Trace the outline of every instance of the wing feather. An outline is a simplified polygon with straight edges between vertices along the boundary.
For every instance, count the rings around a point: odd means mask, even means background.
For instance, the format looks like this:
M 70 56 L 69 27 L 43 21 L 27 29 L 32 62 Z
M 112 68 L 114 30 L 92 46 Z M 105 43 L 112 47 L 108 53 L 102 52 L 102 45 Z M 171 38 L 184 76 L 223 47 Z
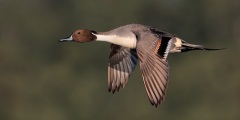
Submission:
M 161 104 L 164 99 L 168 81 L 169 71 L 169 67 L 167 62 L 165 58 L 159 56 L 154 50 L 155 50 L 154 45 L 152 46 L 154 47 L 147 49 L 143 49 L 144 47 L 140 48 L 142 47 L 137 48 L 137 53 L 140 63 L 140 67 L 142 72 L 143 82 L 144 80 L 144 85 L 146 89 L 148 97 L 152 105 L 156 106 L 156 107 Z M 157 43 L 158 42 L 154 42 L 152 43 Z
M 111 44 L 111 52 L 109 57 L 108 74 L 109 74 L 108 81 L 108 90 L 113 93 L 117 90 L 118 91 L 119 91 L 121 87 L 124 88 L 129 78 L 137 63 L 138 59 L 137 55 L 135 50 L 117 45 Z

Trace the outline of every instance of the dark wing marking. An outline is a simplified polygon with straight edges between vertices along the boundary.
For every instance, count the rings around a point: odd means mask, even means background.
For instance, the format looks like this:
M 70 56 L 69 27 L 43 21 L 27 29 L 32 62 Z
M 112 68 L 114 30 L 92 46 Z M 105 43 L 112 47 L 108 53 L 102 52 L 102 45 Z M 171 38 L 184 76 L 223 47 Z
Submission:
M 154 28 L 150 28 L 150 31 L 154 34 L 156 34 L 160 36 L 161 37 L 171 37 L 169 38 L 176 36 L 172 34 L 158 29 Z
M 140 47 L 140 46 L 145 43 L 140 43 L 139 47 L 137 49 L 137 53 L 139 58 L 142 75 L 144 83 L 147 93 L 149 99 L 152 105 L 155 105 L 156 107 L 161 104 L 164 99 L 168 81 L 169 72 L 169 68 L 168 64 L 165 59 L 161 58 L 156 52 L 155 54 L 155 48 L 157 45 L 158 40 L 157 40 L 152 44 L 156 44 L 152 48 L 146 49 L 146 47 Z
M 117 89 L 119 92 L 120 87 L 124 88 L 130 75 L 134 69 L 137 63 L 138 59 L 137 55 L 135 50 L 117 45 L 113 44 L 111 44 L 111 52 L 109 57 L 108 74 L 108 91 L 114 93 Z
M 166 59 L 167 57 L 172 44 L 172 40 L 174 37 L 174 35 L 170 33 L 159 30 L 154 28 L 150 28 L 150 30 L 153 34 L 157 35 L 160 39 L 159 38 L 158 43 L 160 43 L 160 45 L 158 44 L 155 49 L 155 53 L 156 51 L 160 56 L 162 58 Z

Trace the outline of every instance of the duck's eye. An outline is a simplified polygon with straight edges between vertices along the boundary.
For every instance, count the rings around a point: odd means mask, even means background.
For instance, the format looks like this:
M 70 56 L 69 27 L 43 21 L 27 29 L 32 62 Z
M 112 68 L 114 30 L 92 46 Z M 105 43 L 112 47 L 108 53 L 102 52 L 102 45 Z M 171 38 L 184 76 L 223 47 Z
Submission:
M 80 34 L 80 32 L 79 32 L 76 34 Z

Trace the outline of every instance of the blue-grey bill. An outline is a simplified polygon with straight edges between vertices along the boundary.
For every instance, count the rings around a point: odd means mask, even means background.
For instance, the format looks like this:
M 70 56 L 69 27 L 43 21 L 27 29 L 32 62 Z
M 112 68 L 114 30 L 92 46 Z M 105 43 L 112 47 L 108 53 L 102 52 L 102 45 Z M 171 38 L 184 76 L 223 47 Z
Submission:
M 66 38 L 60 39 L 59 42 L 72 41 L 73 41 L 73 39 L 72 35 Z

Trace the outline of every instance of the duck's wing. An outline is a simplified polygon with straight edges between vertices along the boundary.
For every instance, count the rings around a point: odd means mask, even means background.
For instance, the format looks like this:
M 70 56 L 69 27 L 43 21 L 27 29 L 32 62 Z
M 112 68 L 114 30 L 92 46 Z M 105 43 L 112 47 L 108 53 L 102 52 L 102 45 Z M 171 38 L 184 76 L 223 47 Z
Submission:
M 149 99 L 152 105 L 155 105 L 156 107 L 161 104 L 164 99 L 166 91 L 168 81 L 169 73 L 169 67 L 167 62 L 166 59 L 168 53 L 167 48 L 171 45 L 167 45 L 172 43 L 170 42 L 161 42 L 164 40 L 161 38 L 154 40 L 152 40 L 156 38 L 151 38 L 147 40 L 140 40 L 137 44 L 137 49 L 136 49 L 138 57 L 140 62 L 140 66 L 144 83 L 146 91 Z M 161 49 L 161 47 L 165 48 L 166 49 Z M 164 53 L 162 54 L 159 53 Z
M 121 86 L 123 88 L 127 82 L 128 79 L 130 75 L 134 69 L 137 63 L 138 59 L 136 52 L 136 50 L 128 48 L 113 44 L 111 44 L 111 52 L 109 57 L 108 74 L 108 90 L 113 93 L 117 90 L 119 90 Z

